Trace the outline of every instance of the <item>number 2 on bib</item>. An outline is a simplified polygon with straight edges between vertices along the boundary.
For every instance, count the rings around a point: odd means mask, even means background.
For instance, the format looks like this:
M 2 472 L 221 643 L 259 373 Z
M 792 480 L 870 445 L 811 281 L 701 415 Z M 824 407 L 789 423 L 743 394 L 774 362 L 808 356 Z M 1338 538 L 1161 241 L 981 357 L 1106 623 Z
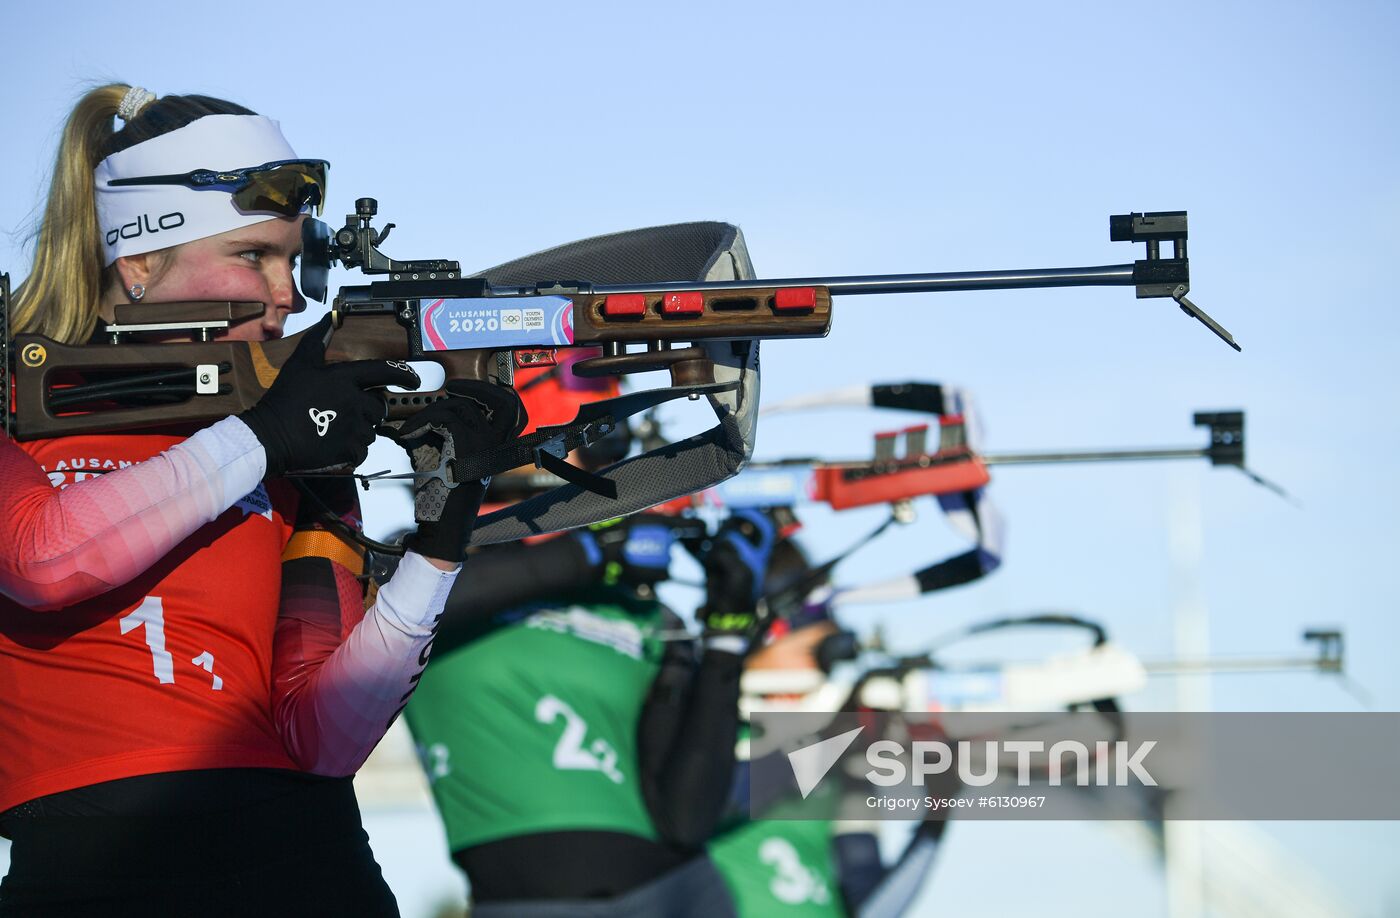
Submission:
M 599 771 L 615 783 L 622 784 L 625 778 L 616 765 L 618 756 L 614 747 L 604 739 L 595 739 L 586 746 L 588 725 L 566 702 L 553 695 L 546 695 L 538 701 L 535 711 L 536 720 L 543 724 L 550 724 L 562 717 L 565 722 L 564 730 L 554 749 L 553 764 L 557 769 Z

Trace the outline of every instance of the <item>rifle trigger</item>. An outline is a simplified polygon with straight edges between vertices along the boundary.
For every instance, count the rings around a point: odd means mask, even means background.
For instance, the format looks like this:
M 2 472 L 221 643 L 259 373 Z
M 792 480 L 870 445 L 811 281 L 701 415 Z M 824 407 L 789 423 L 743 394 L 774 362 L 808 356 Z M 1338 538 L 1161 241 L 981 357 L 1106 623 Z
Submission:
M 449 465 L 446 460 L 440 458 L 438 465 L 433 470 L 421 472 L 415 470 L 413 477 L 415 492 L 433 479 L 440 481 L 444 488 L 450 491 L 456 488 L 460 482 L 449 481 L 448 473 Z

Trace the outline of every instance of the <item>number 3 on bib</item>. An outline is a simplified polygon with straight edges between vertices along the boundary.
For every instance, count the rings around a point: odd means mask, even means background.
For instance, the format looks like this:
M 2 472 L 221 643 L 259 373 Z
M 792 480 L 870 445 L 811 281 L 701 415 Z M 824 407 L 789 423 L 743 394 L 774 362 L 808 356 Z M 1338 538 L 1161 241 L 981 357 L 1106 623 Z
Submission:
M 778 837 L 772 837 L 765 840 L 760 847 L 759 856 L 764 863 L 774 868 L 775 873 L 770 884 L 770 892 L 781 902 L 790 905 L 809 903 L 824 905 L 830 902 L 830 891 L 819 876 L 803 864 L 795 847 L 788 840 Z
M 588 725 L 566 702 L 553 695 L 546 695 L 538 701 L 535 711 L 536 721 L 548 725 L 561 717 L 565 720 L 565 728 L 553 752 L 553 766 L 558 769 L 600 771 L 616 784 L 622 784 L 625 778 L 616 765 L 618 756 L 614 747 L 604 739 L 596 739 L 586 745 Z

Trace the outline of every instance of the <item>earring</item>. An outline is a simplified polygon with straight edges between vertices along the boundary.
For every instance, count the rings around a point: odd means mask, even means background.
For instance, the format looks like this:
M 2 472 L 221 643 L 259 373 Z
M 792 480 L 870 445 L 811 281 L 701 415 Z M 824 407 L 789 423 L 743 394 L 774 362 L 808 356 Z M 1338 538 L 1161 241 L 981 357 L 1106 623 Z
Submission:
M 144 296 L 146 292 L 145 284 L 132 284 L 128 289 L 128 294 L 133 301 L 140 301 Z

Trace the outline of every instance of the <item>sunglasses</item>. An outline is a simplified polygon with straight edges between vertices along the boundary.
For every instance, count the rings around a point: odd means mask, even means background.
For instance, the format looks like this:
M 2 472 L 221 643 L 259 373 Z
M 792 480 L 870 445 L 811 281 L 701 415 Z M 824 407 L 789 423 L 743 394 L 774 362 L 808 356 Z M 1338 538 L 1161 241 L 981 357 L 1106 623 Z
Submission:
M 244 212 L 267 212 L 296 217 L 307 206 L 314 207 L 317 215 L 321 213 L 324 205 L 328 162 L 324 160 L 285 160 L 270 162 L 259 166 L 223 171 L 200 169 L 183 174 L 161 175 L 114 179 L 109 181 L 108 186 L 155 185 L 181 185 L 199 190 L 218 190 L 230 193 L 235 207 Z

